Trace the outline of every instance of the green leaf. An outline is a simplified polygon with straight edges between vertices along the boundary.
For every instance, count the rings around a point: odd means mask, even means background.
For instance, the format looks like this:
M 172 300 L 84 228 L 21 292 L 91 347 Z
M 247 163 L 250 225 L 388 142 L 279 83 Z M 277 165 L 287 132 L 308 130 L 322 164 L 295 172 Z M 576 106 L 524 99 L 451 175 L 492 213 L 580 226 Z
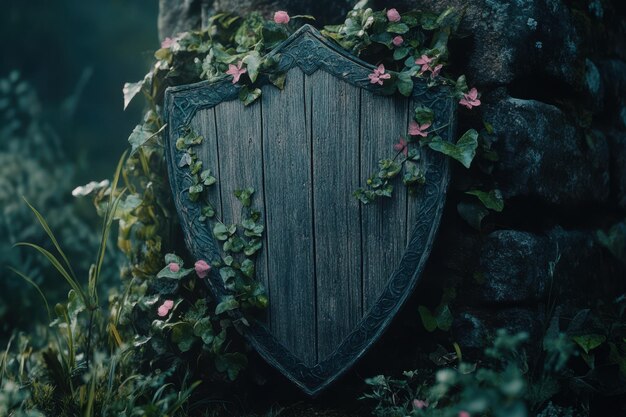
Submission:
M 434 114 L 433 110 L 425 106 L 420 105 L 415 107 L 414 114 L 414 118 L 420 125 L 428 123 L 432 124 L 434 118 Z
M 226 252 L 239 253 L 245 248 L 246 244 L 239 236 L 231 236 L 223 245 L 223 250 Z
M 253 261 L 249 259 L 246 259 L 242 262 L 241 267 L 241 272 L 249 278 L 253 278 L 254 276 L 255 270 L 255 266 Z
M 236 379 L 240 371 L 244 369 L 247 365 L 247 357 L 241 353 L 235 352 L 237 353 L 227 353 L 220 355 L 215 358 L 215 365 L 218 372 L 226 372 L 230 380 L 233 381 Z
M 398 61 L 403 59 L 406 58 L 410 51 L 410 49 L 406 47 L 401 47 L 395 50 L 394 51 L 393 56 L 394 60 Z
M 248 243 L 248 244 L 244 250 L 244 254 L 247 256 L 252 256 L 262 248 L 262 241 L 259 239 L 251 239 Z
M 251 198 L 255 191 L 254 188 L 248 187 L 249 188 L 239 190 L 235 190 L 234 193 L 235 197 L 239 200 L 244 207 L 250 207 L 251 203 Z
M 444 140 L 438 136 L 432 139 L 432 141 L 428 144 L 431 149 L 442 153 L 458 161 L 467 168 L 470 167 L 475 155 L 478 144 L 478 132 L 473 129 L 470 129 L 460 138 L 456 144 L 452 144 Z
M 245 57 L 244 57 L 243 61 L 246 65 L 247 73 L 252 83 L 254 83 L 258 77 L 259 71 L 262 61 L 260 56 L 257 51 L 253 51 Z
M 250 105 L 260 97 L 262 93 L 261 89 L 257 88 L 250 90 L 247 86 L 243 86 L 239 92 L 239 98 L 244 104 L 246 106 Z
M 204 344 L 208 345 L 211 344 L 215 336 L 210 317 L 205 317 L 196 322 L 193 327 L 193 331 L 194 335 L 201 338 Z
M 434 332 L 437 328 L 437 320 L 428 308 L 424 306 L 419 306 L 418 309 L 424 328 L 429 332 Z
M 606 337 L 604 335 L 596 334 L 587 334 L 589 335 L 576 336 L 572 337 L 573 341 L 581 347 L 587 355 L 592 350 L 600 346 L 606 341 Z
M 189 351 L 192 347 L 194 340 L 193 328 L 189 323 L 181 322 L 173 326 L 171 330 L 171 338 L 172 342 L 176 344 L 181 352 L 185 352 Z
M 212 173 L 210 169 L 207 169 L 200 174 L 201 182 L 202 180 L 203 185 L 207 186 L 211 186 L 217 182 L 217 180 L 213 175 L 212 177 Z
M 216 223 L 216 224 L 213 229 L 213 233 L 215 237 L 219 240 L 224 241 L 226 240 L 236 232 L 236 225 L 232 225 L 228 227 L 222 223 Z
M 281 90 L 283 90 L 285 85 L 286 77 L 286 73 L 283 73 L 279 74 L 271 74 L 269 77 L 269 81 L 275 86 Z
M 478 190 L 474 190 L 466 192 L 466 194 L 476 196 L 486 208 L 493 210 L 497 212 L 501 212 L 504 208 L 504 201 L 500 190 L 497 189 L 486 192 Z
M 472 202 L 468 202 L 462 201 L 457 206 L 457 211 L 459 214 L 470 226 L 479 231 L 481 231 L 482 221 L 490 212 L 481 204 Z
M 406 72 L 402 72 L 398 74 L 397 84 L 398 90 L 402 95 L 409 97 L 413 91 L 413 81 L 410 73 Z
M 226 295 L 228 296 L 223 297 L 221 302 L 216 306 L 215 314 L 218 315 L 228 311 L 231 311 L 238 308 L 239 304 L 237 300 L 231 295 Z
M 163 131 L 166 126 L 165 125 L 155 132 L 151 130 L 152 129 L 144 124 L 136 126 L 131 134 L 128 139 L 128 141 L 131 146 L 131 150 L 130 155 L 133 155 L 139 148 L 143 146 L 151 139 L 159 135 Z
M 404 23 L 392 23 L 387 26 L 387 32 L 399 34 L 404 34 L 408 32 L 409 31 L 409 27 Z
M 124 105 L 124 111 L 136 95 L 140 93 L 142 89 L 145 82 L 145 79 L 134 83 L 125 83 L 123 87 Z
M 181 267 L 178 272 L 172 272 L 169 267 L 169 263 L 168 266 L 164 267 L 157 275 L 157 278 L 180 279 L 181 279 L 187 276 L 193 272 L 194 270 L 195 269 L 191 268 L 186 269 Z

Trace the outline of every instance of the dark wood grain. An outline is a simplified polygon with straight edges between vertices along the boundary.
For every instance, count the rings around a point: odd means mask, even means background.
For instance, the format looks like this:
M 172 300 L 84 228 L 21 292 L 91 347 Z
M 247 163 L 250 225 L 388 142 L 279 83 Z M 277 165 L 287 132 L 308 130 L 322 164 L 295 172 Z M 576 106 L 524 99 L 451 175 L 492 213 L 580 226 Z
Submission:
M 218 171 L 219 163 L 219 139 L 216 130 L 215 111 L 212 107 L 211 109 L 203 109 L 197 112 L 190 124 L 191 128 L 198 134 L 204 137 L 202 145 L 195 148 L 199 159 L 203 164 L 203 170 L 208 168 L 212 170 L 218 180 L 214 186 L 210 187 L 205 199 L 216 209 L 218 217 L 223 213 L 222 206 L 221 189 L 223 186 L 220 180 L 221 176 Z M 207 222 L 206 227 L 211 229 Z
M 263 102 L 263 140 L 265 195 L 265 207 L 267 222 L 267 246 L 269 285 L 271 296 L 271 328 L 277 339 L 307 364 L 314 364 L 316 360 L 316 330 L 314 245 L 313 236 L 313 211 L 311 167 L 310 109 L 305 102 L 305 82 L 303 72 L 298 68 L 289 72 L 284 90 L 265 88 Z
M 363 207 L 361 220 L 363 245 L 363 306 L 365 314 L 374 305 L 397 267 L 406 246 L 406 191 L 399 178 L 395 183 L 395 189 L 392 199 L 385 198 Z M 379 170 L 378 163 L 380 159 L 395 155 L 393 146 L 401 136 L 406 137 L 407 124 L 407 99 L 362 94 L 361 103 L 361 168 L 363 179 Z
M 312 112 L 314 221 L 315 228 L 317 308 L 317 327 L 318 361 L 327 358 L 347 336 L 361 318 L 361 253 L 360 216 L 359 202 L 351 195 L 360 183 L 359 162 L 359 124 L 360 90 L 324 71 L 319 71 L 306 78 L 307 94 Z
M 235 191 L 250 187 L 255 189 L 251 206 L 264 212 L 264 185 L 262 137 L 261 102 L 245 107 L 237 100 L 223 102 L 215 107 L 216 122 L 216 130 L 219 141 L 219 153 L 220 157 L 219 172 L 222 196 L 222 221 L 227 224 L 241 223 L 242 213 L 242 205 L 234 195 Z M 270 298 L 267 268 L 267 250 L 261 250 L 255 261 L 256 279 L 263 283 Z M 267 245 L 267 240 L 265 235 L 263 245 Z M 267 316 L 271 315 L 272 310 L 268 309 Z M 271 321 L 267 320 L 269 326 Z

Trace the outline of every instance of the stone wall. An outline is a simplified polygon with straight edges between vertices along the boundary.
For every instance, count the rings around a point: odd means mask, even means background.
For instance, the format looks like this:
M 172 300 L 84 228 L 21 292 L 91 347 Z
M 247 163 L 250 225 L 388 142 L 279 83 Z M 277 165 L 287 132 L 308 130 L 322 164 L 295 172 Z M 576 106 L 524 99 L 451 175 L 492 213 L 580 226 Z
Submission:
M 456 165 L 448 206 L 437 244 L 424 280 L 427 286 L 456 286 L 458 295 L 451 308 L 455 318 L 451 334 L 467 351 L 482 349 L 488 336 L 498 327 L 528 331 L 539 340 L 552 311 L 557 310 L 564 314 L 590 304 L 608 288 L 624 290 L 626 271 L 597 241 L 596 230 L 606 229 L 626 216 L 626 8 L 622 1 L 528 0 L 400 0 L 392 5 L 400 10 L 421 7 L 438 10 L 451 6 L 466 9 L 461 29 L 468 36 L 452 44 L 453 68 L 468 75 L 468 82 L 483 92 L 483 106 L 477 111 L 460 111 L 460 127 L 477 125 L 483 119 L 495 128 L 491 140 L 500 158 L 489 175 L 474 168 L 470 173 Z M 319 24 L 335 21 L 348 11 L 350 2 L 293 0 L 272 1 L 246 0 L 227 1 L 161 0 L 160 32 L 162 37 L 200 25 L 215 10 L 260 11 L 268 15 L 276 9 L 317 15 Z M 506 201 L 504 213 L 487 216 L 480 232 L 459 221 L 455 206 L 465 197 L 454 189 L 473 182 L 500 189 Z M 414 319 L 416 303 L 426 303 L 418 293 L 409 308 Z M 389 7 L 390 3 L 378 1 L 377 8 Z

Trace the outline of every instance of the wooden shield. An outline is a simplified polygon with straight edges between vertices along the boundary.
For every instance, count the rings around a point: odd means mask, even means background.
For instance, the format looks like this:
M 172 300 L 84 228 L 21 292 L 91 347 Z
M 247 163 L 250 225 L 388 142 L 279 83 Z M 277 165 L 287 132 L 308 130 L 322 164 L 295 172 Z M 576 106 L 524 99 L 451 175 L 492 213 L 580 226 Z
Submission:
M 351 195 L 369 175 L 378 171 L 378 160 L 394 155 L 393 146 L 405 133 L 415 105 L 429 105 L 436 113 L 435 128 L 445 126 L 440 133 L 448 141 L 453 128 L 454 103 L 445 89 L 428 89 L 425 82 L 417 81 L 411 99 L 376 95 L 381 86 L 370 84 L 368 77 L 374 67 L 356 58 L 321 36 L 314 28 L 306 25 L 272 52 L 280 58 L 280 67 L 288 72 L 284 90 L 265 85 L 261 99 L 246 108 L 238 99 L 239 87 L 228 79 L 214 83 L 205 82 L 167 89 L 165 107 L 168 128 L 166 147 L 171 186 L 189 250 L 195 258 L 211 260 L 220 258 L 220 246 L 214 241 L 210 225 L 199 221 L 201 207 L 190 202 L 185 192 L 192 183 L 187 169 L 177 167 L 182 154 L 174 146 L 182 127 L 190 126 L 205 139 L 197 153 L 205 168 L 211 168 L 219 180 L 209 196 L 226 224 L 238 222 L 241 209 L 232 192 L 250 186 L 256 190 L 254 206 L 262 209 L 266 228 L 264 247 L 256 264 L 257 278 L 264 283 L 270 300 L 266 318 L 254 320 L 246 335 L 251 344 L 271 364 L 310 395 L 315 395 L 349 368 L 379 338 L 415 286 L 427 260 L 441 217 L 449 177 L 447 160 L 440 154 L 425 149 L 421 162 L 427 180 L 416 196 L 410 196 L 398 179 L 393 197 L 363 206 Z M 218 296 L 226 292 L 216 270 L 208 279 L 212 291 Z

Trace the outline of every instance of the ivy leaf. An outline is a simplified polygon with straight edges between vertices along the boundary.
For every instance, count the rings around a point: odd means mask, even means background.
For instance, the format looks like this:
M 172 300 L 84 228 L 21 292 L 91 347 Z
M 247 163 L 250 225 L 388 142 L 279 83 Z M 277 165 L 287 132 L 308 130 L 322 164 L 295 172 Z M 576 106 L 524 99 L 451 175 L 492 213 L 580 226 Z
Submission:
M 237 353 L 227 353 L 220 355 L 215 358 L 215 365 L 218 372 L 227 373 L 228 377 L 233 382 L 237 377 L 240 371 L 244 369 L 247 365 L 247 357 L 241 353 L 235 352 Z
M 473 159 L 476 154 L 476 150 L 478 145 L 478 133 L 475 129 L 470 129 L 460 138 L 456 144 L 452 144 L 444 140 L 438 136 L 432 139 L 432 141 L 428 144 L 430 148 L 451 157 L 459 162 L 467 168 L 469 168 Z
M 430 123 L 431 125 L 434 119 L 434 114 L 433 110 L 425 106 L 420 105 L 415 107 L 414 114 L 414 118 L 420 125 Z
M 210 169 L 207 169 L 200 174 L 201 182 L 202 180 L 203 185 L 207 186 L 211 186 L 217 182 L 217 180 L 213 175 L 212 177 L 212 173 Z
M 418 311 L 422 320 L 423 325 L 428 332 L 432 332 L 438 329 L 444 331 L 448 331 L 451 327 L 453 320 L 452 314 L 447 304 L 443 304 L 437 308 L 434 314 L 425 306 L 419 306 Z
M 182 168 L 182 167 L 191 165 L 192 161 L 193 163 L 191 155 L 188 153 L 184 153 L 181 157 L 178 166 Z
M 269 77 L 269 81 L 275 86 L 281 90 L 283 90 L 285 85 L 286 78 L 286 74 L 284 73 L 280 73 L 282 74 L 271 74 Z
M 239 92 L 239 99 L 243 102 L 245 106 L 247 106 L 251 104 L 258 99 L 261 95 L 262 94 L 261 89 L 257 88 L 250 90 L 247 86 L 243 86 Z
M 403 23 L 390 23 L 387 28 L 387 32 L 399 34 L 403 34 L 407 33 L 409 30 L 409 26 Z
M 228 227 L 222 223 L 217 223 L 214 227 L 213 229 L 213 233 L 215 237 L 219 240 L 224 241 L 226 240 L 236 232 L 236 225 L 232 225 Z
M 223 248 L 224 252 L 240 253 L 246 246 L 245 242 L 240 237 L 236 236 L 232 236 L 223 244 Z
M 254 263 L 251 259 L 246 259 L 242 262 L 241 267 L 241 272 L 249 278 L 253 278 L 254 277 L 255 269 Z
M 596 334 L 587 334 L 589 335 L 576 336 L 572 337 L 573 341 L 581 347 L 587 355 L 592 350 L 600 346 L 606 341 L 606 337 L 604 335 Z
M 181 279 L 187 276 L 192 272 L 195 270 L 192 268 L 187 269 L 183 268 L 180 268 L 178 272 L 172 272 L 169 267 L 170 266 L 166 266 L 157 274 L 157 278 L 180 279 Z
M 258 77 L 259 71 L 262 61 L 260 56 L 257 51 L 253 51 L 245 57 L 244 57 L 243 61 L 246 65 L 247 73 L 252 83 L 254 83 Z
M 394 60 L 398 61 L 403 59 L 406 58 L 410 51 L 410 49 L 406 47 L 401 47 L 395 50 L 394 51 L 393 56 Z
M 398 91 L 403 95 L 408 97 L 412 94 L 413 88 L 413 81 L 410 72 L 401 72 L 398 74 L 397 83 Z
M 244 207 L 250 207 L 251 203 L 251 197 L 254 193 L 255 192 L 254 188 L 248 187 L 249 188 L 239 190 L 235 190 L 234 193 L 235 197 L 241 202 Z
M 231 295 L 226 295 L 222 300 L 216 307 L 215 314 L 218 315 L 228 311 L 231 311 L 238 308 L 239 304 L 237 300 Z
M 482 226 L 482 220 L 490 213 L 482 204 L 471 202 L 467 202 L 461 201 L 457 206 L 457 211 L 461 217 L 473 228 L 480 231 Z
M 136 95 L 140 93 L 143 87 L 146 80 L 145 79 L 134 83 L 125 83 L 123 87 L 124 105 L 124 111 Z
M 504 208 L 504 202 L 502 194 L 498 189 L 487 192 L 478 190 L 474 190 L 466 192 L 466 194 L 476 196 L 486 208 L 493 210 L 497 212 L 501 212 Z
M 138 149 L 144 145 L 151 139 L 155 137 L 159 134 L 164 130 L 165 126 L 161 127 L 157 132 L 154 132 L 148 127 L 144 124 L 140 125 L 137 125 L 133 130 L 128 139 L 128 141 L 131 146 L 131 150 L 130 155 L 133 155 Z
M 262 248 L 262 241 L 259 239 L 251 239 L 248 243 L 248 244 L 244 250 L 244 254 L 247 256 L 252 256 Z
M 194 341 L 193 328 L 189 323 L 182 322 L 173 326 L 171 330 L 171 336 L 172 342 L 176 344 L 181 352 L 186 352 L 190 350 L 192 346 Z
M 213 328 L 211 321 L 209 317 L 205 317 L 196 322 L 193 327 L 193 331 L 194 335 L 201 338 L 204 344 L 208 345 L 211 344 L 215 336 Z

